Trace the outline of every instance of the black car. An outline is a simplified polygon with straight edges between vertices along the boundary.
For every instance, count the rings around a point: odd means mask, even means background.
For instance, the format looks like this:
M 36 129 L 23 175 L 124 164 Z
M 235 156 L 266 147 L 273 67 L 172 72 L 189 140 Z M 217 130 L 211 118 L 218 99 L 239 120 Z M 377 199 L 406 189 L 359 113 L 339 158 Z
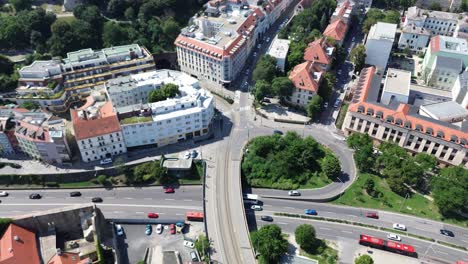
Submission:
M 75 192 L 70 192 L 70 197 L 80 197 L 82 195 L 81 192 L 77 191 L 73 191 Z
M 92 200 L 92 202 L 96 203 L 100 203 L 104 201 L 103 200 L 101 197 L 93 197 Z
M 41 195 L 37 193 L 32 193 L 34 194 L 30 194 L 29 197 L 31 199 L 41 199 Z
M 454 237 L 454 233 L 451 231 L 445 229 L 441 229 L 440 232 L 442 235 L 448 236 L 450 237 Z
M 269 216 L 263 215 L 265 216 L 261 216 L 261 220 L 271 222 L 273 221 L 273 218 L 270 216 Z
M 279 130 L 274 130 L 273 132 L 274 134 L 283 135 L 283 132 Z

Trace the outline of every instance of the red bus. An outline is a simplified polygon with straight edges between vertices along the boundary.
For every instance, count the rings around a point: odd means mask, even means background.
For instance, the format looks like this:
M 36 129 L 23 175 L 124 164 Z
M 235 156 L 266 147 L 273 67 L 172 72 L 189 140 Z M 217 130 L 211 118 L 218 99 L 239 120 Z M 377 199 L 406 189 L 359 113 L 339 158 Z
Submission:
M 186 215 L 186 219 L 189 221 L 202 221 L 204 220 L 204 216 L 203 212 L 187 212 Z
M 417 257 L 417 253 L 415 251 L 414 247 L 409 245 L 398 243 L 393 241 L 389 241 L 382 239 L 366 235 L 360 235 L 360 238 L 359 243 L 363 245 L 385 250 L 396 253 L 413 257 Z

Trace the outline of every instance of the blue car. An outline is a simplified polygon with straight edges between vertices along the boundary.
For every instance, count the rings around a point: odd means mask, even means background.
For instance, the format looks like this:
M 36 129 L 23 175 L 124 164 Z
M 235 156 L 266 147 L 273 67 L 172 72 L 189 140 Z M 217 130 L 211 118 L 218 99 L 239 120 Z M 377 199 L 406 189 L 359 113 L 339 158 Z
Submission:
M 148 225 L 147 223 L 145 233 L 147 235 L 151 235 L 152 231 L 152 227 L 149 223 Z
M 317 211 L 313 209 L 306 209 L 304 212 L 305 214 L 310 215 L 317 215 Z

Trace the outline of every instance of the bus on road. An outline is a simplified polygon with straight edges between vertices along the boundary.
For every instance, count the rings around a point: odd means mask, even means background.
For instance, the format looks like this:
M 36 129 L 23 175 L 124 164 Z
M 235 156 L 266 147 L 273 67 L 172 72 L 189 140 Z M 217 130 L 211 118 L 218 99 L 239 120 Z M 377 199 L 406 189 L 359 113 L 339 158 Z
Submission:
M 189 221 L 199 221 L 203 222 L 204 218 L 204 216 L 203 212 L 197 212 L 191 211 L 186 213 L 186 219 Z

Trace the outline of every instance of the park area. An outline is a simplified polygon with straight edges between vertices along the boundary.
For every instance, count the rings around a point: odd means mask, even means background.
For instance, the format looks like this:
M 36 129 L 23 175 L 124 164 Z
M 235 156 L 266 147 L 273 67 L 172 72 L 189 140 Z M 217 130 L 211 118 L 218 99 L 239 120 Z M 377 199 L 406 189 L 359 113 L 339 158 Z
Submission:
M 247 145 L 242 165 L 242 171 L 244 183 L 252 187 L 258 187 L 291 190 L 301 188 L 319 188 L 329 184 L 339 176 L 341 172 L 340 162 L 331 151 L 318 143 L 311 137 L 307 137 L 303 138 L 294 132 L 288 132 L 284 136 L 277 134 L 255 138 Z

